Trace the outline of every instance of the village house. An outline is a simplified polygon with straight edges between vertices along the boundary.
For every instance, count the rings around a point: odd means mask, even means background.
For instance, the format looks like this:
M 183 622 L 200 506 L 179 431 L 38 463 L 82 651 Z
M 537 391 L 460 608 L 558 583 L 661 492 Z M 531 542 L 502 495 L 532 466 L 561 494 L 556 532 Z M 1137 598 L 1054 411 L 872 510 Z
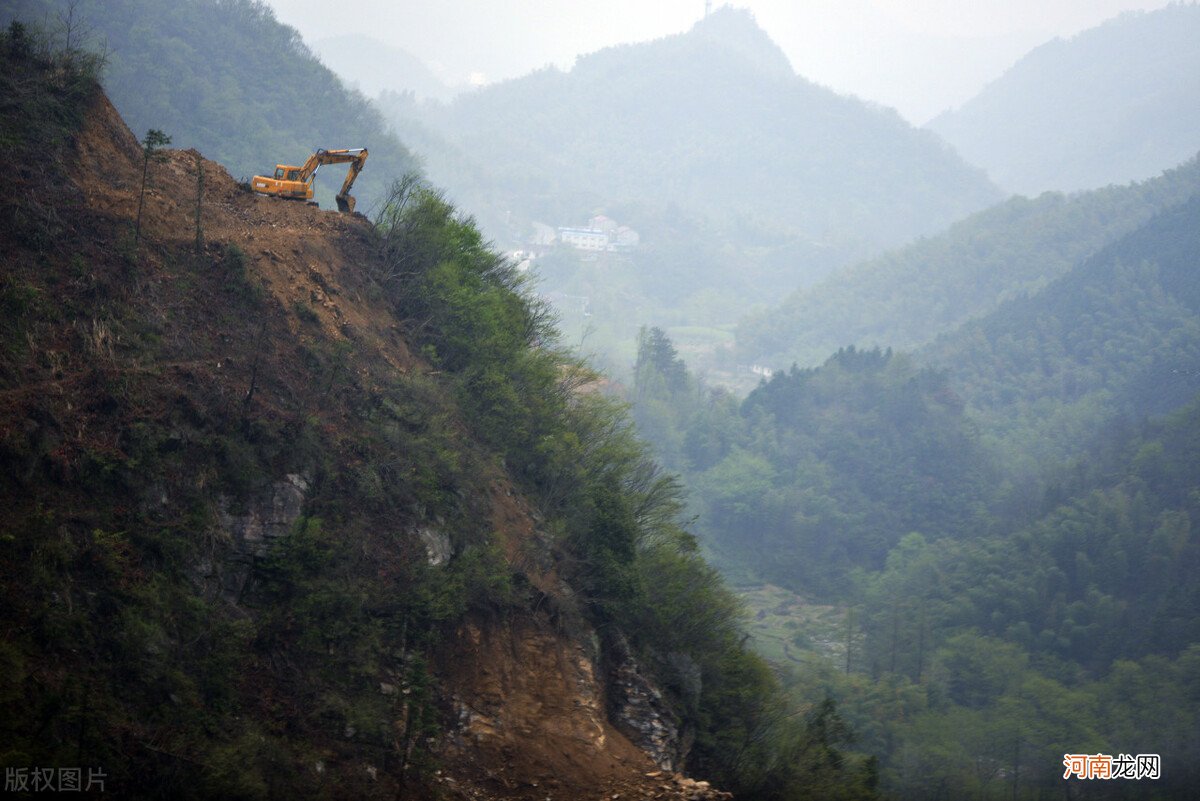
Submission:
M 598 252 L 603 251 L 611 252 L 632 249 L 638 246 L 641 238 L 636 231 L 628 226 L 619 225 L 616 221 L 603 215 L 596 215 L 589 220 L 587 227 L 558 227 L 558 241 L 579 250 Z
M 580 250 L 601 251 L 608 249 L 609 241 L 608 235 L 603 231 L 598 229 L 586 228 L 560 227 L 558 231 L 558 237 L 560 242 Z

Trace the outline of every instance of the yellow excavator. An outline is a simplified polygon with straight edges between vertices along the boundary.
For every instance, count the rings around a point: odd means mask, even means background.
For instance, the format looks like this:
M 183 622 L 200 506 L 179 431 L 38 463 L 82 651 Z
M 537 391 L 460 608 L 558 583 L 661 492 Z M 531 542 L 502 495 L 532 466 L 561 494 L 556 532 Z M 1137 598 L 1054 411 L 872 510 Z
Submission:
M 252 191 L 283 198 L 311 201 L 313 197 L 313 182 L 318 169 L 325 164 L 350 163 L 350 168 L 336 199 L 339 211 L 350 214 L 354 211 L 355 199 L 348 194 L 352 186 L 362 169 L 368 155 L 367 149 L 362 148 L 335 150 L 319 149 L 308 158 L 302 166 L 276 165 L 274 177 L 254 176 L 251 182 Z

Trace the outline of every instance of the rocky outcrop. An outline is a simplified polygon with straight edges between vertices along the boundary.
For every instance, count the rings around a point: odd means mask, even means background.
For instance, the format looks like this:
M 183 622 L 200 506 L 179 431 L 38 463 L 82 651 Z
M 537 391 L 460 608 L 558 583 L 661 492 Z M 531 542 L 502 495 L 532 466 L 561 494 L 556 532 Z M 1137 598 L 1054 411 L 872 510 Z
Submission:
M 733 798 L 733 794 L 715 789 L 707 781 L 697 780 L 676 773 L 669 776 L 662 776 L 657 794 L 650 796 L 655 798 L 684 799 L 688 801 L 728 801 Z
M 453 547 L 449 534 L 437 528 L 430 526 L 420 526 L 416 531 L 418 537 L 424 546 L 429 564 L 436 567 L 445 566 L 453 556 Z
M 299 474 L 288 474 L 285 480 L 274 482 L 269 489 L 248 505 L 244 514 L 236 515 L 229 511 L 230 501 L 224 496 L 219 500 L 218 519 L 222 530 L 230 536 L 236 553 L 247 556 L 264 556 L 273 541 L 289 534 L 301 514 L 308 482 Z
M 298 474 L 288 474 L 284 479 L 276 482 L 236 513 L 231 510 L 232 500 L 225 495 L 217 499 L 215 541 L 226 548 L 223 554 L 212 553 L 197 564 L 193 574 L 198 583 L 212 587 L 232 603 L 236 603 L 242 596 L 250 577 L 255 560 L 266 555 L 274 542 L 290 534 L 302 513 L 306 493 L 309 488 L 309 480 Z
M 618 730 L 649 755 L 653 762 L 661 768 L 670 771 L 680 767 L 686 755 L 679 719 L 670 709 L 659 690 L 641 671 L 624 637 L 617 633 L 611 639 L 608 649 L 611 666 L 608 690 L 608 704 L 610 718 Z

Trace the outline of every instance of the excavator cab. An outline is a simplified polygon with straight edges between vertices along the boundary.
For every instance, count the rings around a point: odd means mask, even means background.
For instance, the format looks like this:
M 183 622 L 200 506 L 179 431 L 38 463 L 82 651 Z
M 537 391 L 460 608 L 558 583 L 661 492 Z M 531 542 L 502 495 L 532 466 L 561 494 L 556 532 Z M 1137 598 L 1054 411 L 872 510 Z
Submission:
M 353 213 L 356 200 L 348 193 L 362 168 L 369 153 L 365 148 L 341 150 L 331 150 L 319 149 L 309 157 L 303 166 L 281 165 L 277 163 L 273 177 L 255 176 L 251 182 L 252 191 L 281 198 L 311 201 L 313 197 L 313 182 L 317 171 L 323 164 L 349 163 L 351 167 L 336 199 L 339 210 L 345 213 Z
M 289 199 L 304 200 L 311 201 L 313 194 L 313 183 L 311 174 L 305 178 L 304 168 L 287 165 L 277 165 L 273 177 L 261 176 L 254 176 L 251 182 L 252 190 L 259 193 Z

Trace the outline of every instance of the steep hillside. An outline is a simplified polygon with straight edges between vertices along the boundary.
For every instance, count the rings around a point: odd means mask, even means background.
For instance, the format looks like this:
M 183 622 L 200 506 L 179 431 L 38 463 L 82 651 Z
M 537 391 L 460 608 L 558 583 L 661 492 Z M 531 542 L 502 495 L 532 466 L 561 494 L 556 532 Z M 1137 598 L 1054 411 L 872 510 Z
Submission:
M 1200 194 L 1166 210 L 1085 261 L 1040 292 L 1010 300 L 988 316 L 968 324 L 928 346 L 920 355 L 928 362 L 951 371 L 954 385 L 989 435 L 1003 442 L 1008 451 L 1035 466 L 1076 452 L 1096 430 L 1117 415 L 1136 420 L 1177 409 L 1200 390 L 1200 200 Z
M 718 798 L 729 797 L 672 771 L 691 768 L 755 798 L 799 798 L 824 781 L 857 798 L 873 798 L 869 773 L 837 752 L 838 736 L 802 708 L 789 712 L 768 669 L 742 646 L 738 607 L 678 524 L 675 484 L 650 463 L 617 408 L 577 387 L 593 375 L 553 350 L 551 329 L 509 265 L 429 189 L 411 182 L 397 188 L 380 223 L 250 194 L 198 151 L 144 151 L 91 78 L 97 62 L 76 50 L 55 53 L 16 24 L 0 34 L 1 166 L 11 179 L 0 213 L 5 269 L 0 282 L 0 602 L 0 762 L 15 771 L 76 766 L 120 797 L 142 798 Z
M 1151 216 L 1200 192 L 1200 158 L 1145 182 L 1072 195 L 1046 194 L 1035 199 L 1015 198 L 968 218 L 939 235 L 841 271 L 812 288 L 797 291 L 779 307 L 741 321 L 738 331 L 738 349 L 746 360 L 782 366 L 794 361 L 805 367 L 818 364 L 841 346 L 916 348 L 978 316 L 993 312 L 1003 300 L 1040 289 L 1098 250 L 1147 221 Z
M 272 171 L 276 163 L 299 164 L 316 148 L 368 147 L 371 156 L 354 192 L 365 211 L 383 198 L 391 178 L 416 167 L 416 158 L 389 131 L 381 115 L 361 96 L 350 91 L 310 51 L 295 30 L 277 22 L 269 6 L 257 0 L 185 0 L 169 3 L 152 0 L 7 0 L 0 5 L 0 25 L 15 19 L 40 24 L 65 36 L 63 21 L 73 6 L 73 37 L 107 49 L 107 64 L 103 78 L 107 93 L 133 130 L 142 133 L 151 128 L 165 131 L 177 147 L 200 149 L 242 179 Z M 329 169 L 318 176 L 319 198 L 328 207 L 342 178 Z
M 993 180 L 1006 190 L 1033 195 L 1048 190 L 1072 191 L 1143 179 L 1195 155 L 1200 148 L 1200 50 L 1195 44 L 1200 35 L 1200 4 L 1174 3 L 1155 12 L 1130 12 L 1065 41 L 1058 38 L 1032 51 L 961 108 L 941 114 L 926 126 L 949 141 L 969 162 L 986 168 Z

